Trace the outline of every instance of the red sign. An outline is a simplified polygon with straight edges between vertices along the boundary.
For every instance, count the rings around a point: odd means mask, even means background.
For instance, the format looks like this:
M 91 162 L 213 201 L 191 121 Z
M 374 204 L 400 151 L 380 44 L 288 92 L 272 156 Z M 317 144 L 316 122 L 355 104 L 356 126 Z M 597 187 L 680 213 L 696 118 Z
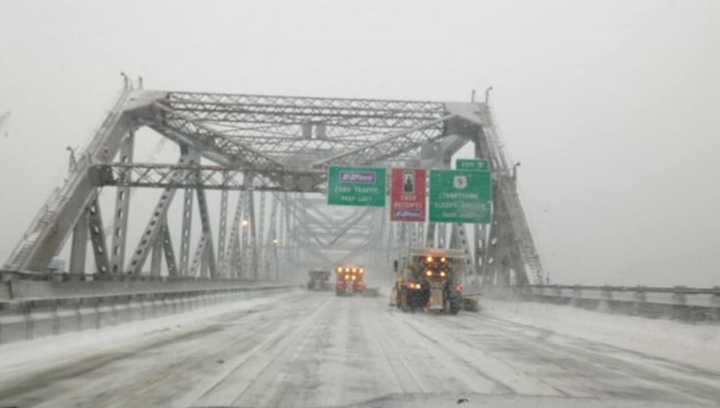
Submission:
M 408 169 L 392 169 L 391 180 L 391 221 L 418 222 L 424 222 L 426 218 L 426 170 Z

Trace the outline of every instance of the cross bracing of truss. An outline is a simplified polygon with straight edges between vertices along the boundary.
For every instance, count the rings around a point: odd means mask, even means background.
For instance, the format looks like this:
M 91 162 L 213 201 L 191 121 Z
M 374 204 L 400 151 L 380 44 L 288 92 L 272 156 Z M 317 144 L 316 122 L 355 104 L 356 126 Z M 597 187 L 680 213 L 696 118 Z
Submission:
M 174 277 L 259 279 L 282 278 L 276 271 L 290 265 L 332 264 L 371 254 L 373 259 L 391 259 L 400 249 L 420 245 L 465 247 L 469 268 L 475 275 L 492 276 L 494 281 L 506 279 L 508 269 L 513 269 L 521 282 L 536 282 L 542 278 L 542 269 L 489 108 L 482 103 L 445 103 L 441 102 L 151 91 L 126 86 L 66 181 L 43 206 L 5 264 L 6 269 L 47 273 L 51 260 L 70 242 L 70 273 L 86 273 L 85 250 L 89 241 L 94 258 L 94 274 L 139 276 L 145 274 Z M 468 238 L 465 225 L 392 225 L 384 211 L 365 209 L 329 210 L 324 201 L 328 165 L 416 166 L 449 167 L 451 156 L 467 142 L 475 143 L 475 157 L 490 160 L 498 192 L 495 204 L 496 223 L 481 228 L 474 226 L 473 243 Z M 134 142 L 140 128 L 147 128 L 176 143 L 181 153 L 176 163 L 145 163 L 133 161 Z M 130 210 L 130 192 L 139 188 L 160 190 L 159 198 L 148 217 Z M 98 196 L 104 190 L 115 190 L 115 209 L 102 210 Z M 138 243 L 130 243 L 127 236 L 128 224 L 146 223 Z M 168 221 L 173 201 L 182 207 L 180 232 Z M 221 191 L 218 223 L 212 220 L 216 212 L 207 196 L 211 191 Z M 200 218 L 200 231 L 192 232 L 193 216 Z M 103 216 L 112 218 L 111 230 L 106 231 Z M 237 196 L 232 206 L 230 192 Z

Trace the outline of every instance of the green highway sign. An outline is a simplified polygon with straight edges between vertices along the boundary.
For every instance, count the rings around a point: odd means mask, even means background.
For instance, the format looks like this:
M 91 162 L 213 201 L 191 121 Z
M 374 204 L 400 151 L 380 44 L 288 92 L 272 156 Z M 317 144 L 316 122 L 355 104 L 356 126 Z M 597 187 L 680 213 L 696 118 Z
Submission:
M 457 159 L 456 164 L 456 169 L 461 170 L 490 170 L 489 162 L 488 160 L 470 159 Z
M 386 191 L 386 170 L 382 168 L 350 167 L 340 167 L 332 166 L 329 169 L 328 180 L 328 205 L 362 206 L 381 207 L 385 207 Z
M 464 170 L 431 170 L 430 177 L 429 221 L 433 222 L 491 224 L 492 214 L 492 180 L 490 171 Z

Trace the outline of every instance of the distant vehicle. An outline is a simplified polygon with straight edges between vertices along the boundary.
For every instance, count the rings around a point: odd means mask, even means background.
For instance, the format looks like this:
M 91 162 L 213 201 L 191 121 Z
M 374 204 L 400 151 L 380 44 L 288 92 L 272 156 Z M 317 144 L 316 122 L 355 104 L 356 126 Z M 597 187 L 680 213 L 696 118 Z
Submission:
M 356 265 L 341 265 L 336 267 L 336 295 L 340 296 L 345 295 L 350 295 L 358 293 L 364 293 L 367 289 L 364 278 L 366 271 L 364 267 Z
M 330 290 L 330 283 L 329 281 L 331 272 L 328 270 L 317 269 L 313 269 L 308 272 L 309 276 L 309 280 L 307 286 L 308 290 L 323 291 Z
M 392 293 L 394 304 L 404 311 L 428 310 L 433 311 L 440 311 L 456 315 L 463 307 L 463 299 L 464 253 L 459 250 L 425 248 L 411 250 L 409 254 L 396 265 L 396 282 Z

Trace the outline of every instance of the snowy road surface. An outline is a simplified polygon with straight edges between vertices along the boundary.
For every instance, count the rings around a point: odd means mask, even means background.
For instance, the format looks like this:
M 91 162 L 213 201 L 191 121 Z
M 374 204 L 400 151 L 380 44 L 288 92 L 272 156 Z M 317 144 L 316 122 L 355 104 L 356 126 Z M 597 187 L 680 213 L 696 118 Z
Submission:
M 608 400 L 640 399 L 678 403 L 720 404 L 720 372 L 676 362 L 507 320 L 485 313 L 463 313 L 457 316 L 400 313 L 388 307 L 386 298 L 336 298 L 333 294 L 298 292 L 245 302 L 213 314 L 206 311 L 183 317 L 166 318 L 93 332 L 76 333 L 0 347 L 0 389 L 0 406 L 93 406 L 336 406 L 357 403 L 389 395 L 430 393 L 454 401 L 465 396 L 476 401 L 480 394 L 507 399 L 546 396 L 567 399 L 574 397 Z

